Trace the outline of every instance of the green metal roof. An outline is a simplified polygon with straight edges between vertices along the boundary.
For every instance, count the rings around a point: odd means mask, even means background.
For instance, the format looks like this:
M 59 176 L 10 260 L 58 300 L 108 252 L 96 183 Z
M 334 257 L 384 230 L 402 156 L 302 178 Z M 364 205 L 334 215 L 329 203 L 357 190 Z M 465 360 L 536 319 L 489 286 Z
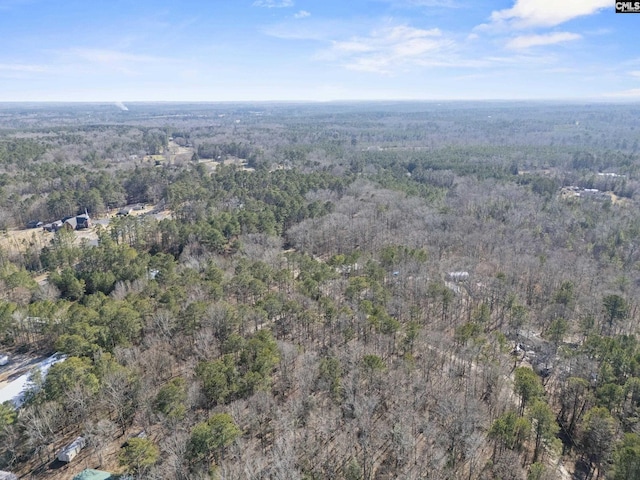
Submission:
M 73 476 L 73 480 L 108 480 L 112 478 L 111 473 L 103 471 L 96 470 L 90 469 L 85 469 L 84 471 L 74 477 Z

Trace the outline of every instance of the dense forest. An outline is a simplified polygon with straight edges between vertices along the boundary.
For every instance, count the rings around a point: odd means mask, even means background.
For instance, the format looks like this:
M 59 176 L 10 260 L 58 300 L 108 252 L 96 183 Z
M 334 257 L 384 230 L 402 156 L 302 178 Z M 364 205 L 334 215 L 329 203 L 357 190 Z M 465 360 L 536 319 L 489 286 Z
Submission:
M 127 104 L 127 112 L 113 105 L 3 104 L 0 112 L 0 353 L 33 361 L 58 353 L 65 356 L 44 375 L 35 373 L 22 402 L 0 404 L 0 468 L 30 478 L 69 478 L 88 467 L 143 479 L 504 479 L 636 479 L 640 477 L 640 110 L 639 104 L 407 103 L 248 104 Z M 61 228 L 57 233 L 25 228 L 28 222 L 49 222 L 84 213 L 92 217 L 91 237 Z M 87 444 L 76 460 L 60 466 L 57 451 L 82 434 Z M 141 212 L 114 214 L 128 205 L 140 205 Z M 0 393 L 7 377 L 0 366 Z

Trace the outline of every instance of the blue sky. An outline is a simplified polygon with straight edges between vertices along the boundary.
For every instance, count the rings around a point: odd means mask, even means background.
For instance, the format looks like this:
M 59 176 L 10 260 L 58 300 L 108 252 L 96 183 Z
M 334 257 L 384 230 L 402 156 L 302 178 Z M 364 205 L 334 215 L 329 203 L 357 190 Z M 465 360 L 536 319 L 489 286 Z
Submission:
M 95 0 L 0 0 L 0 101 L 198 101 L 424 99 L 558 99 L 640 100 L 640 14 L 615 14 L 613 0 L 507 0 L 485 1 L 443 0 Z

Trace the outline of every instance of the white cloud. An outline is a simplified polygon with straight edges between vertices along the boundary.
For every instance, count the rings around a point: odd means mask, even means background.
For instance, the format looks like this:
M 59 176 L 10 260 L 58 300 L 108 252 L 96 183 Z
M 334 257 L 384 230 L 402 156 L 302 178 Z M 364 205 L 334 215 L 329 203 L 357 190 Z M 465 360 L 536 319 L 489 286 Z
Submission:
M 159 57 L 129 53 L 116 50 L 84 48 L 76 48 L 69 50 L 69 53 L 89 62 L 94 63 L 111 65 L 125 63 L 155 63 L 167 61 L 168 59 Z
M 366 37 L 354 37 L 345 41 L 334 41 L 331 48 L 320 55 L 323 59 L 337 61 L 348 69 L 379 73 L 391 73 L 396 69 L 416 65 L 426 66 L 443 65 L 448 63 L 443 53 L 451 50 L 454 45 L 453 41 L 443 37 L 442 33 L 438 28 L 427 30 L 401 25 L 377 30 Z
M 285 8 L 294 6 L 294 0 L 257 0 L 253 2 L 253 6 L 257 7 L 272 8 Z
M 603 96 L 607 97 L 630 98 L 640 98 L 640 88 L 634 88 L 636 89 L 631 89 L 623 91 L 618 92 L 614 92 L 608 93 Z
M 460 6 L 453 0 L 405 0 L 404 4 L 405 3 L 413 6 L 426 7 L 443 7 L 456 8 Z
M 535 55 L 518 52 L 517 54 L 506 56 L 488 56 L 476 61 L 477 66 L 484 67 L 496 67 L 513 69 L 530 68 L 528 69 L 534 68 L 538 72 L 542 68 L 547 68 L 557 62 L 557 58 L 553 54 Z
M 300 11 L 294 14 L 294 18 L 298 19 L 305 18 L 311 16 L 311 13 L 307 11 L 303 10 L 300 10 Z
M 581 40 L 582 36 L 578 34 L 567 32 L 555 32 L 553 33 L 534 35 L 525 35 L 516 37 L 508 41 L 507 48 L 512 49 L 526 49 L 532 47 L 539 46 L 552 45 L 569 41 Z
M 631 76 L 640 78 L 640 71 L 632 71 L 628 73 L 631 75 Z
M 23 79 L 36 77 L 40 74 L 51 71 L 49 66 L 35 64 L 13 63 L 0 63 L 0 78 Z
M 610 0 L 517 0 L 512 8 L 496 11 L 491 14 L 491 19 L 494 25 L 507 23 L 511 27 L 517 28 L 540 27 L 552 27 L 581 16 L 592 15 L 605 8 L 613 9 L 614 2 Z
M 461 7 L 457 0 L 377 0 L 385 3 L 389 3 L 396 6 L 403 7 L 438 7 L 453 8 L 457 8 Z
M 310 17 L 306 22 L 297 22 L 289 20 L 284 22 L 270 25 L 263 28 L 262 32 L 267 35 L 282 39 L 293 40 L 310 40 L 322 42 L 330 42 L 335 39 L 346 38 L 355 34 L 354 32 L 359 32 L 370 31 L 372 27 L 369 22 L 350 19 L 330 19 L 314 17 Z
M 41 65 L 27 64 L 0 64 L 0 71 L 10 72 L 33 73 L 43 72 L 47 70 L 47 68 Z
M 125 52 L 120 50 L 88 48 L 71 48 L 66 50 L 53 51 L 52 53 L 60 57 L 57 61 L 58 70 L 73 69 L 82 69 L 88 72 L 94 72 L 100 68 L 104 69 L 109 72 L 117 72 L 129 75 L 137 75 L 142 74 L 145 70 L 150 68 L 176 64 L 178 60 L 171 58 Z

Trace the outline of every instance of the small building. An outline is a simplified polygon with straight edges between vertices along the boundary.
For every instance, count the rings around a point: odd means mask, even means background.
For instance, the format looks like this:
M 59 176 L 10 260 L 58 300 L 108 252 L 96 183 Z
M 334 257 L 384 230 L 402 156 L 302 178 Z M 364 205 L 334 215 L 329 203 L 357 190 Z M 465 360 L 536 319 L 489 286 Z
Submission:
M 80 230 L 90 228 L 91 224 L 90 218 L 87 213 L 82 215 L 74 216 L 63 219 L 63 227 L 69 230 Z
M 469 273 L 466 271 L 456 271 L 454 272 L 450 272 L 449 271 L 448 276 L 451 281 L 457 282 L 461 282 L 467 280 L 469 277 Z
M 8 364 L 9 360 L 9 356 L 5 354 L 0 354 L 0 366 L 3 366 Z M 1 476 L 0 479 L 2 478 Z
M 133 210 L 133 208 L 131 207 L 123 207 L 123 208 L 119 210 L 116 214 L 118 216 L 127 216 L 131 214 Z
M 73 477 L 73 480 L 108 480 L 112 478 L 112 476 L 109 472 L 92 469 L 86 469 L 79 474 Z
M 622 175 L 611 172 L 600 172 L 602 173 L 597 173 L 598 176 L 614 178 L 624 178 L 625 176 L 626 175 Z
M 79 436 L 71 443 L 65 447 L 58 453 L 57 458 L 59 461 L 68 463 L 72 461 L 82 449 L 86 446 L 86 442 L 83 436 Z
M 71 217 L 66 219 L 65 219 L 63 224 L 63 228 L 73 231 L 77 229 L 77 217 Z

